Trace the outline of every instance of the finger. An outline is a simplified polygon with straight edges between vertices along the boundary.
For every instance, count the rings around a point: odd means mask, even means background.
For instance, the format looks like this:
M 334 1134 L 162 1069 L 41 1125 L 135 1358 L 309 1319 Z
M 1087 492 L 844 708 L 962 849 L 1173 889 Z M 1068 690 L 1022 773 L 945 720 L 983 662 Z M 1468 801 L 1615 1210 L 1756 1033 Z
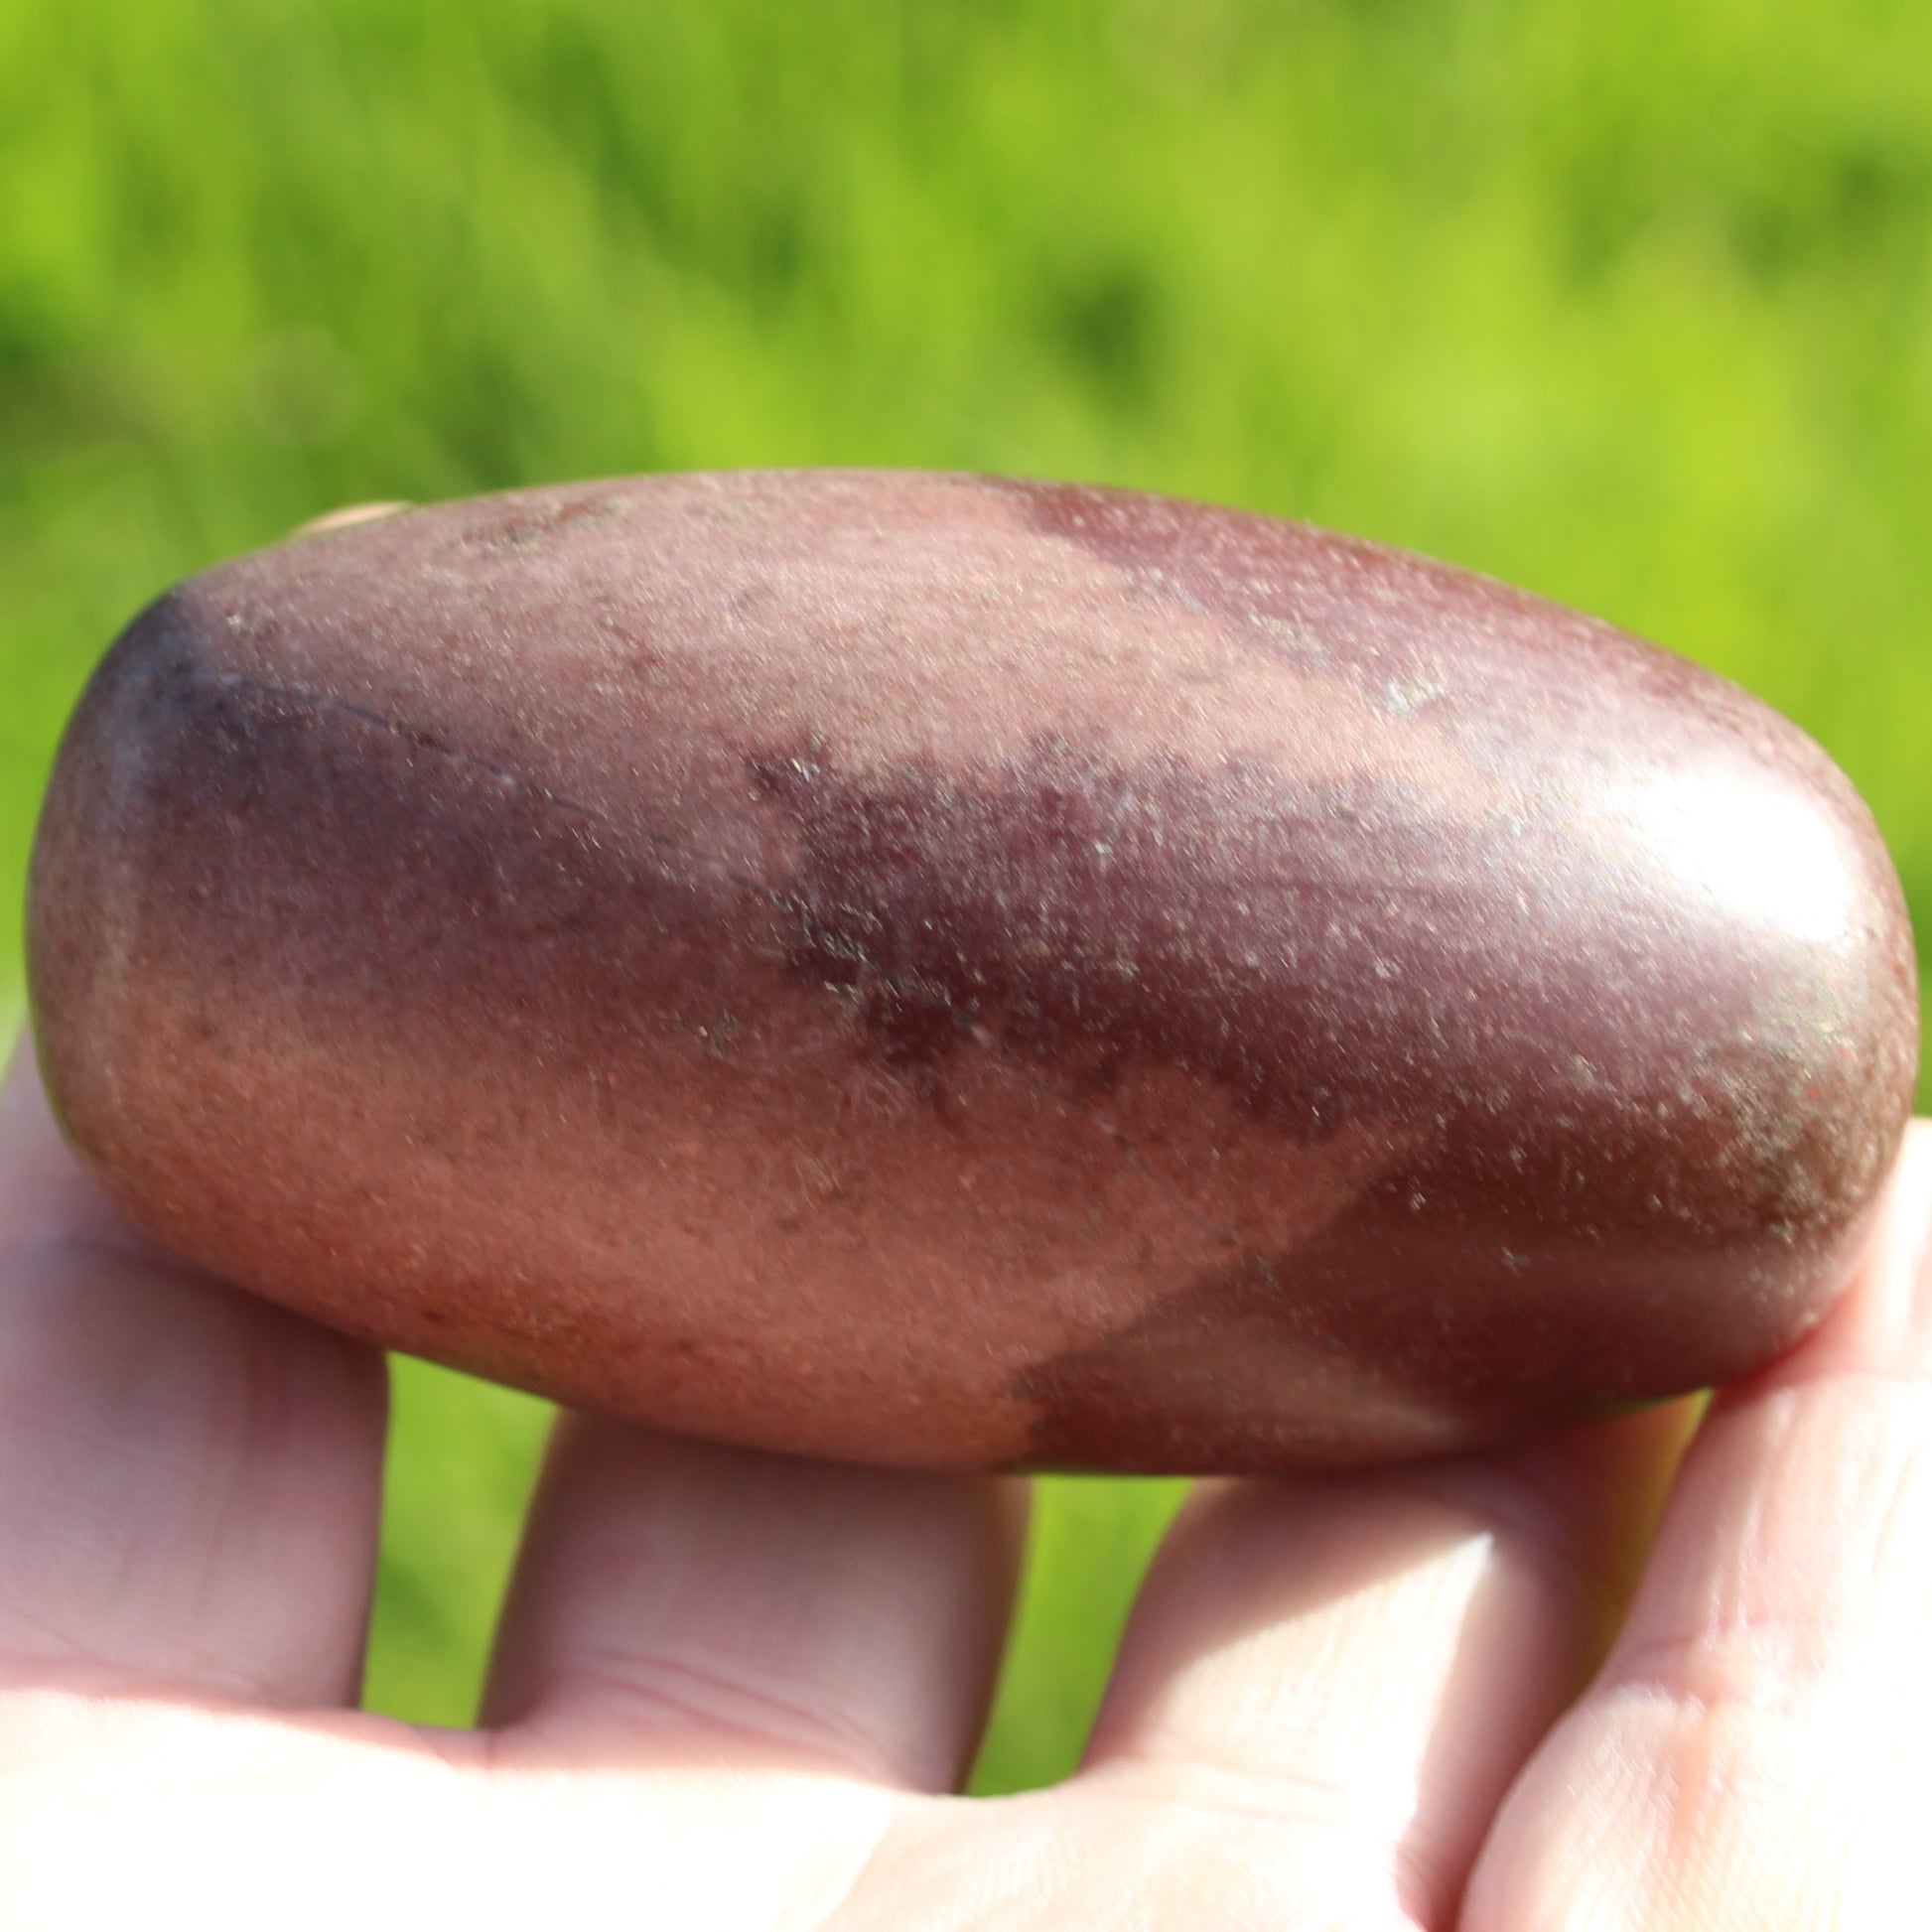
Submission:
M 1914 1125 L 1868 1260 L 1846 1301 L 1813 1338 L 1769 1371 L 1720 1397 L 1688 1455 L 1626 1627 L 1594 1686 L 1554 1734 L 1511 1796 L 1476 1873 L 1466 1925 L 1490 1928 L 1553 1924 L 1857 1928 L 1902 1924 L 1899 1901 L 1920 1892 L 1922 1814 L 1932 1775 L 1932 1125 Z
M 553 1441 L 506 1609 L 485 1714 L 487 1723 L 653 1760 L 685 1754 L 821 1763 L 908 1789 L 951 1790 L 965 1774 L 983 1726 L 1010 1613 L 1024 1529 L 1024 1485 L 988 1479 L 923 1475 L 810 1461 L 716 1447 L 567 1416 Z
M 20 1048 L 0 1090 L 0 1689 L 48 1681 L 206 1693 L 292 1705 L 340 1703 L 354 1696 L 364 1638 L 379 1506 L 385 1381 L 379 1356 L 214 1282 L 151 1244 L 118 1215 L 59 1139 L 29 1050 Z
M 1606 1643 L 1688 1425 L 1688 1404 L 1579 1430 L 1514 1451 L 1348 1477 L 1228 1484 L 1196 1493 L 1163 1548 L 1133 1616 L 1081 1777 L 1129 1796 L 1270 1817 L 1284 1865 L 1299 1871 L 1301 1909 L 1356 1924 L 1440 1924 L 1452 1908 L 1497 1801 Z

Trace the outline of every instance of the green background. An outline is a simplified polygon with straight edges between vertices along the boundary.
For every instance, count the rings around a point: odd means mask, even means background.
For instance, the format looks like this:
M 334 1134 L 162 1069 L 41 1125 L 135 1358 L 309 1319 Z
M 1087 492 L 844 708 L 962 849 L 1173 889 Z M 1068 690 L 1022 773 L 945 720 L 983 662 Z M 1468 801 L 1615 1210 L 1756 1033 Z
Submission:
M 1625 0 L 1617 7 L 1554 0 L 0 0 L 0 897 L 17 906 L 36 801 L 62 720 L 93 658 L 132 612 L 168 582 L 334 505 L 637 470 L 825 463 L 972 468 L 1137 484 L 1293 514 L 1453 559 L 1596 612 L 1740 678 L 1819 736 L 1871 799 L 1923 925 L 1932 902 L 1932 40 L 1920 0 Z M 370 1698 L 402 1715 L 464 1722 L 544 1417 L 539 1405 L 404 1364 Z M 1176 1486 L 1046 1483 L 1018 1641 L 980 1784 L 1041 1781 L 1071 1762 L 1135 1575 Z M 19 987 L 18 919 L 0 937 L 0 1004 Z

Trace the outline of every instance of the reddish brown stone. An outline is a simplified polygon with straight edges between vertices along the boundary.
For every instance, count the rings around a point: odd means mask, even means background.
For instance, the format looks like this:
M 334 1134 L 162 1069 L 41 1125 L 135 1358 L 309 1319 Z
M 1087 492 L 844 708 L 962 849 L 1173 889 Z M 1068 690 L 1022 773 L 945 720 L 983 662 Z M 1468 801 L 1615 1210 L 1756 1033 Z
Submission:
M 1866 811 L 1815 744 L 1737 688 L 1596 622 L 1446 567 L 1259 517 L 1105 491 L 942 477 L 806 474 L 664 478 L 523 492 L 406 513 L 283 545 L 192 579 L 140 618 L 101 666 L 64 746 L 34 862 L 29 962 L 43 1062 L 68 1132 L 136 1220 L 231 1279 L 358 1333 L 592 1407 L 737 1441 L 899 1463 L 1195 1470 L 1323 1466 L 1450 1449 L 1738 1375 L 1803 1334 L 1844 1283 L 1905 1119 L 1917 1052 L 1913 949 L 1894 874 Z

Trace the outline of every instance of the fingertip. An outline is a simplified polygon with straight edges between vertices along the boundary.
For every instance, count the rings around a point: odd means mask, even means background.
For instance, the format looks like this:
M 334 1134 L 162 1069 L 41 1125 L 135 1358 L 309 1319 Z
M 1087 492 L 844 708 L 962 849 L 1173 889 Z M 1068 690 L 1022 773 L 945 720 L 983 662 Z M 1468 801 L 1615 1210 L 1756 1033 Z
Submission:
M 1914 1120 L 1909 1125 L 1875 1215 L 1870 1239 L 1844 1298 L 1810 1344 L 1793 1358 L 1799 1373 L 1814 1367 L 1890 1365 L 1921 1373 L 1932 1370 L 1932 1120 Z
M 1932 1374 L 1932 1119 L 1909 1121 L 1885 1183 L 1870 1208 L 1865 1232 L 1852 1259 L 1842 1292 L 1810 1332 L 1770 1364 L 1714 1393 L 1715 1420 L 1749 1410 L 1780 1393 L 1844 1375 L 1876 1374 L 1922 1378 Z
M 1800 1898 L 1847 1897 L 1890 1826 L 1873 1827 L 1922 1764 L 1932 1694 L 1923 1638 L 1932 1601 L 1932 1482 L 1926 1478 L 1932 1335 L 1932 1128 L 1913 1123 L 1847 1296 L 1815 1333 L 1767 1370 L 1719 1392 L 1675 1478 L 1640 1586 L 1605 1665 L 1527 1768 L 1499 1815 L 1471 1886 L 1471 1923 L 1703 1923 L 1709 1900 L 1771 1894 L 1794 1911 Z M 1835 1922 L 1868 1922 L 1849 1905 Z
M 0 1073 L 0 1110 L 16 1105 L 15 1094 L 40 1086 L 38 1059 L 31 1030 L 22 1018 L 11 1016 L 0 1028 L 0 1037 L 8 1041 L 3 1069 Z

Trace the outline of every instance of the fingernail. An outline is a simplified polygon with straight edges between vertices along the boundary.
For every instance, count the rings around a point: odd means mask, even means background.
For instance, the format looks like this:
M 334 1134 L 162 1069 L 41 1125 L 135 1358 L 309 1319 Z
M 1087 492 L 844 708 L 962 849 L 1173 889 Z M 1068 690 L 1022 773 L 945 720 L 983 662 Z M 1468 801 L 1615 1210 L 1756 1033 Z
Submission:
M 298 537 L 322 533 L 388 516 L 415 507 L 411 502 L 397 500 L 369 502 L 339 508 L 297 526 L 290 534 Z

